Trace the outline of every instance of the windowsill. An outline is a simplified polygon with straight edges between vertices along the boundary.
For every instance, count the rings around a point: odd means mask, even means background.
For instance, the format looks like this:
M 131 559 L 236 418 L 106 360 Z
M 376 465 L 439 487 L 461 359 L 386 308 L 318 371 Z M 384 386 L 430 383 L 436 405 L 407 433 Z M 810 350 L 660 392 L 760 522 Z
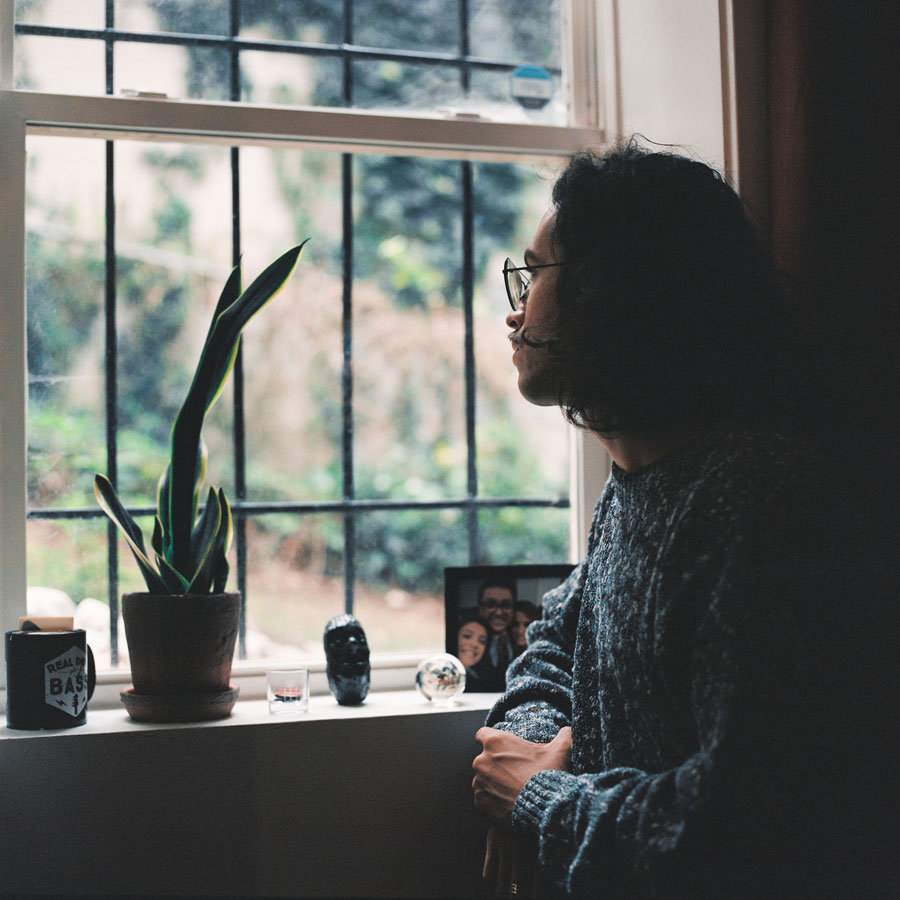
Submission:
M 99 735 L 129 732 L 134 733 L 153 731 L 241 727 L 291 727 L 299 729 L 310 723 L 332 721 L 431 715 L 448 715 L 479 710 L 487 712 L 500 694 L 486 693 L 465 694 L 449 705 L 440 705 L 427 701 L 415 690 L 372 691 L 360 706 L 340 706 L 331 695 L 311 697 L 308 712 L 294 716 L 282 717 L 270 714 L 266 699 L 238 700 L 230 717 L 213 721 L 192 723 L 138 723 L 131 720 L 123 708 L 94 710 L 89 707 L 86 724 L 74 728 L 40 731 L 15 730 L 0 725 L 0 740 L 8 740 Z

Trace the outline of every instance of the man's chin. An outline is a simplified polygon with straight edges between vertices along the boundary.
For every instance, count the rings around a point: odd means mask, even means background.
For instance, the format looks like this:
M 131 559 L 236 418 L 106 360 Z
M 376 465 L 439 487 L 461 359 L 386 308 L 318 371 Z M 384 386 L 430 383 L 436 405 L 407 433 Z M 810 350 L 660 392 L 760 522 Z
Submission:
M 518 383 L 519 390 L 524 399 L 536 406 L 548 407 L 558 405 L 558 398 L 545 379 L 534 376 L 529 376 L 527 372 L 520 372 Z

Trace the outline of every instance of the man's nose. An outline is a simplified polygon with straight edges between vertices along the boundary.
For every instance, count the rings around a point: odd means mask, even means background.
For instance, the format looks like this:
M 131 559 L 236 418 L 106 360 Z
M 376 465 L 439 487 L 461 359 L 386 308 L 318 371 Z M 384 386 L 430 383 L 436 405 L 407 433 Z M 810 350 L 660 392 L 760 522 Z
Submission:
M 523 305 L 520 304 L 515 311 L 510 311 L 506 317 L 506 325 L 513 331 L 517 331 L 521 328 L 524 317 L 525 310 Z

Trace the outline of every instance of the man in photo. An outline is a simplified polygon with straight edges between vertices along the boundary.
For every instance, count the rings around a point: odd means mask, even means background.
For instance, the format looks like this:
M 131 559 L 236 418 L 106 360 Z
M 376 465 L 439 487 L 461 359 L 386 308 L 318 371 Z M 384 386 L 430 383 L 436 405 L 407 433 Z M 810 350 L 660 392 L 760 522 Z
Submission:
M 514 579 L 494 576 L 481 582 L 478 592 L 478 609 L 480 617 L 488 624 L 489 630 L 488 644 L 479 670 L 484 691 L 499 691 L 505 688 L 505 673 L 511 659 L 515 656 L 511 630 L 516 602 L 517 589 Z

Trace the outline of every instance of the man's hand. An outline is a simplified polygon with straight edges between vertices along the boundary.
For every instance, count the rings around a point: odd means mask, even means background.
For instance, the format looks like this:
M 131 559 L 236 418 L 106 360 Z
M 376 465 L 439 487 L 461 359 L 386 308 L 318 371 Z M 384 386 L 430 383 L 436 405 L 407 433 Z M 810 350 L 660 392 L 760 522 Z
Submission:
M 510 826 L 512 808 L 521 789 L 532 775 L 547 769 L 568 770 L 571 750 L 571 727 L 563 727 L 553 741 L 547 744 L 532 743 L 512 734 L 488 727 L 481 728 L 475 735 L 483 750 L 473 761 L 474 772 L 473 789 L 476 809 L 485 815 L 492 823 L 506 827 Z

